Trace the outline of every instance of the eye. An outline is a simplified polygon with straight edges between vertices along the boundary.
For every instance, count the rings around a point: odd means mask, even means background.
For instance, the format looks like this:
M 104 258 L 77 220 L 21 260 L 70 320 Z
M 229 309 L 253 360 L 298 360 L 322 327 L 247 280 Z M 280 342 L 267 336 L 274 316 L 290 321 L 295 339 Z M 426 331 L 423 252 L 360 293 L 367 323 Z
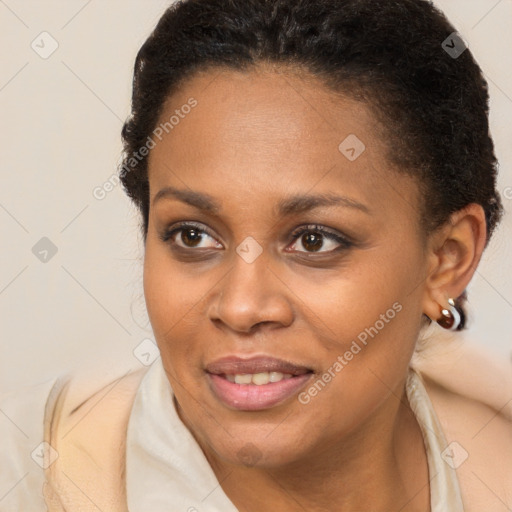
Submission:
M 348 240 L 342 236 L 317 225 L 310 225 L 299 229 L 292 234 L 292 238 L 302 244 L 306 249 L 306 251 L 297 251 L 307 253 L 316 252 L 327 253 L 349 248 L 353 244 Z M 320 251 L 326 245 L 331 249 Z M 325 244 L 325 240 L 327 240 L 328 244 Z
M 198 248 L 202 249 L 215 248 L 222 248 L 222 245 L 216 242 L 212 234 L 206 229 L 194 223 L 188 222 L 183 222 L 172 229 L 164 233 L 160 238 L 165 242 L 183 249 L 191 249 Z M 209 246 L 203 244 L 206 238 L 207 237 L 214 239 L 214 244 Z M 174 236 L 179 234 L 181 232 L 181 236 Z
M 202 225 L 191 222 L 182 222 L 163 233 L 160 237 L 162 241 L 178 248 L 186 250 L 197 249 L 219 249 L 224 246 L 217 242 L 214 235 Z M 339 234 L 330 231 L 319 225 L 310 225 L 300 228 L 290 235 L 295 242 L 292 246 L 300 242 L 306 250 L 295 252 L 316 253 L 328 253 L 349 248 L 353 244 L 348 240 Z M 207 238 L 213 239 L 213 243 L 208 244 Z M 328 250 L 321 251 L 327 245 Z

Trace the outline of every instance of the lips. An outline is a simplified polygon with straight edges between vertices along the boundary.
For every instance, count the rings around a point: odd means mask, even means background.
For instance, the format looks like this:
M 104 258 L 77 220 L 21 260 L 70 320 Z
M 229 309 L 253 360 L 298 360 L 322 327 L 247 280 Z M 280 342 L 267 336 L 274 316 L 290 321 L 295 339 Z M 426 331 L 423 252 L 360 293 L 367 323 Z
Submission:
M 235 357 L 226 357 L 213 362 L 206 366 L 206 371 L 211 390 L 216 398 L 225 406 L 232 409 L 247 411 L 257 411 L 272 408 L 282 403 L 299 392 L 314 374 L 310 368 L 272 357 L 254 357 L 246 359 Z M 261 380 L 262 376 L 273 377 Z
M 265 356 L 254 357 L 245 359 L 233 356 L 214 361 L 206 366 L 206 371 L 211 374 L 218 375 L 253 374 L 268 372 L 278 372 L 295 376 L 311 372 L 310 368 L 279 359 Z

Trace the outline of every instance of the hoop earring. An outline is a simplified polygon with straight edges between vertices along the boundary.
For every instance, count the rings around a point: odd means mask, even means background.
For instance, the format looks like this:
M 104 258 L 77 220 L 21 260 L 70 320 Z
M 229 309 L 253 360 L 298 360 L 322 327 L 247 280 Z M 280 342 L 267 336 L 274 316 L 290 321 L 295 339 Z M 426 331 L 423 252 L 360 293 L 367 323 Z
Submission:
M 461 315 L 458 310 L 455 303 L 454 299 L 448 298 L 448 307 L 441 310 L 441 317 L 436 321 L 440 326 L 448 330 L 457 331 L 461 323 Z

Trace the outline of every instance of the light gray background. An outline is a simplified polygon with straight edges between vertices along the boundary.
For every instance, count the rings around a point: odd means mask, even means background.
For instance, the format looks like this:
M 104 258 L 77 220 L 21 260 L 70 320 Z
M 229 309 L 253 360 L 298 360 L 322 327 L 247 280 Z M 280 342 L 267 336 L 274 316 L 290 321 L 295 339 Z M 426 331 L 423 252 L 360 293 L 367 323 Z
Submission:
M 93 190 L 115 177 L 121 151 L 120 129 L 129 111 L 133 62 L 137 51 L 169 4 L 169 0 L 0 0 L 0 34 L 3 58 L 0 70 L 1 163 L 0 180 L 0 301 L 1 329 L 0 390 L 6 391 L 45 380 L 65 371 L 86 372 L 94 366 L 106 377 L 142 365 L 133 353 L 142 340 L 152 337 L 142 299 L 142 247 L 138 231 L 138 216 L 118 184 L 100 201 L 93 196 Z M 509 358 L 512 347 L 512 251 L 510 238 L 512 223 L 512 122 L 512 0 L 436 0 L 466 40 L 488 78 L 491 95 L 491 125 L 501 169 L 499 186 L 507 213 L 498 233 L 487 251 L 470 288 L 470 305 L 474 317 L 470 331 L 465 335 L 501 357 Z M 48 262 L 41 262 L 31 250 L 42 237 L 48 237 L 59 250 Z M 58 43 L 57 51 L 44 60 L 34 49 L 43 53 L 51 48 L 49 36 L 39 36 L 46 30 Z

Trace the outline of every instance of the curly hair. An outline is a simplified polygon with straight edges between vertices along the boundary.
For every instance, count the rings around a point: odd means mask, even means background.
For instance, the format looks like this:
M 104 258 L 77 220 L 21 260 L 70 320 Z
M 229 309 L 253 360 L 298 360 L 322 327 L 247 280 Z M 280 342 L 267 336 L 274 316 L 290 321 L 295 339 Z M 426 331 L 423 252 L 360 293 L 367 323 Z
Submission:
M 430 0 L 184 0 L 171 4 L 137 54 L 134 71 L 131 115 L 122 128 L 124 154 L 119 174 L 125 191 L 141 212 L 144 241 L 147 234 L 150 203 L 147 158 L 138 154 L 157 124 L 165 102 L 193 74 L 213 68 L 248 70 L 262 63 L 295 66 L 318 78 L 334 92 L 367 102 L 381 128 L 379 135 L 386 138 L 389 160 L 399 171 L 414 176 L 419 184 L 423 199 L 420 209 L 422 223 L 427 233 L 447 222 L 451 214 L 472 203 L 480 204 L 485 212 L 488 242 L 502 214 L 501 199 L 496 190 L 497 164 L 488 123 L 489 103 L 488 87 L 481 70 L 468 48 L 455 58 L 442 45 L 456 30 Z

